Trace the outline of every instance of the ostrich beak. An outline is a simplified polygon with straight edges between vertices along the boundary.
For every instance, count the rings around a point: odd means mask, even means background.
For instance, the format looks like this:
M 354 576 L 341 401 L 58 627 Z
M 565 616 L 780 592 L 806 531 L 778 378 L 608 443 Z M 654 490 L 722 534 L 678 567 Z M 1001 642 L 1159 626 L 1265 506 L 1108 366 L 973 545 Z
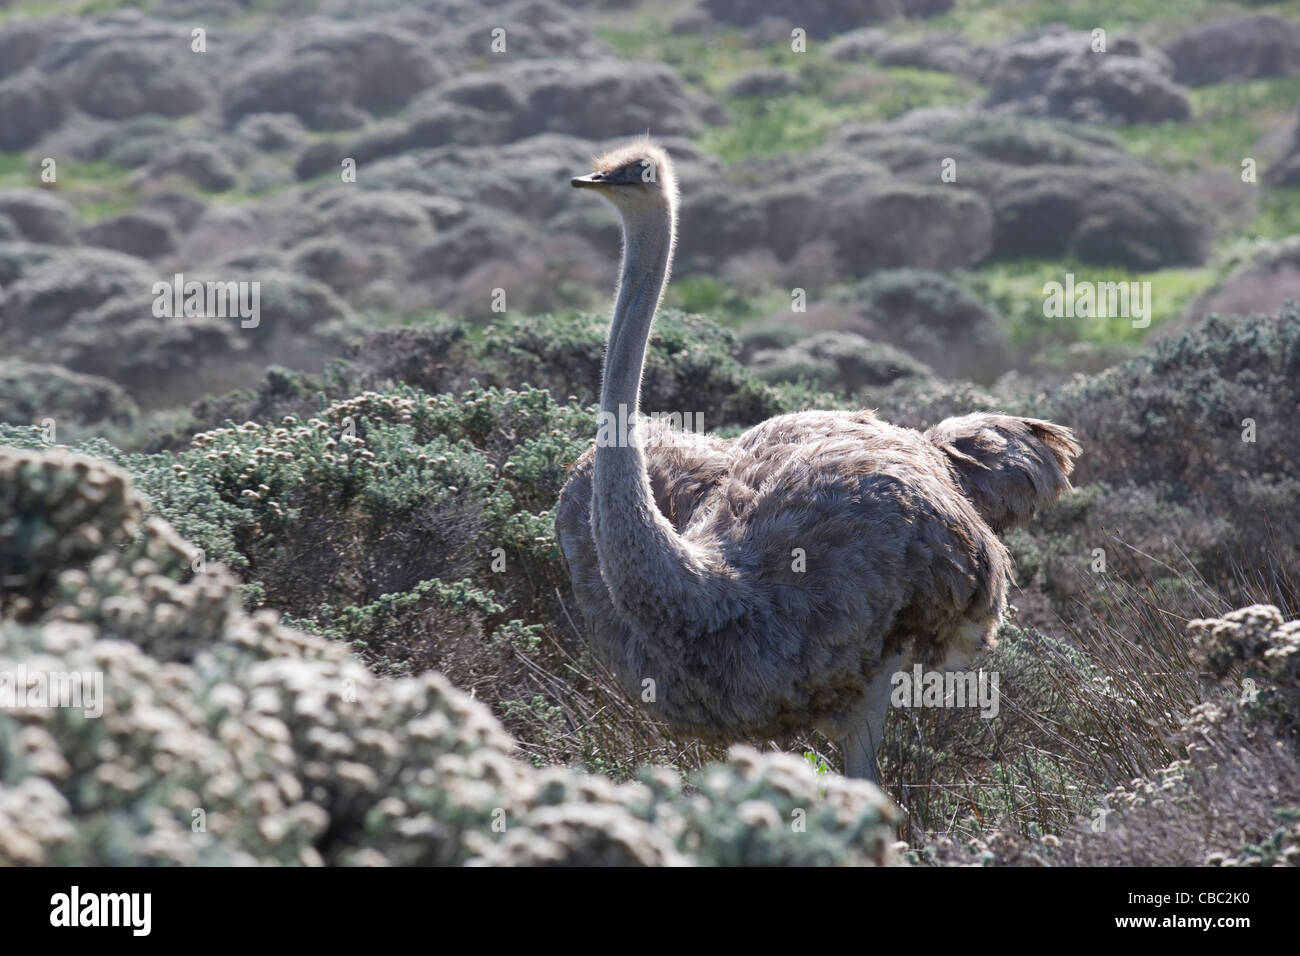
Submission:
M 573 178 L 571 181 L 571 185 L 576 188 L 600 188 L 612 185 L 605 177 L 604 173 L 592 173 L 587 175 Z

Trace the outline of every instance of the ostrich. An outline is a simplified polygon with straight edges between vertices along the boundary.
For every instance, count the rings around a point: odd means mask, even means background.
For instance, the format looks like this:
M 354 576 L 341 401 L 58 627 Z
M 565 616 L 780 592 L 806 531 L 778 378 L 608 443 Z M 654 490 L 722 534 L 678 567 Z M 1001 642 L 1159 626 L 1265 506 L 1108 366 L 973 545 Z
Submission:
M 880 783 L 875 759 L 889 705 L 891 676 L 907 662 L 955 670 L 994 642 L 1012 572 L 1009 553 L 996 535 L 1071 488 L 1068 478 L 1080 449 L 1068 429 L 1045 421 L 984 413 L 948 419 L 924 433 L 882 422 L 872 411 L 810 411 L 774 417 L 732 440 L 687 432 L 637 415 L 647 341 L 669 275 L 676 238 L 678 187 L 668 155 L 647 139 L 602 155 L 572 186 L 599 191 L 622 215 L 623 255 L 600 392 L 601 430 L 596 443 L 573 466 L 556 507 L 557 533 L 592 648 L 628 691 L 674 730 L 718 743 L 771 738 L 816 728 L 841 744 L 846 774 Z

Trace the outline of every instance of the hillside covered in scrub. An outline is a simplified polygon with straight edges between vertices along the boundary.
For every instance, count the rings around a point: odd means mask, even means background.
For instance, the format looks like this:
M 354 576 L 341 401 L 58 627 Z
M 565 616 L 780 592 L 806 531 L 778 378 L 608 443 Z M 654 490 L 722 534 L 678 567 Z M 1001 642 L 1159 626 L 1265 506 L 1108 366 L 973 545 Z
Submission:
M 779 3 L 766 0 L 300 2 L 0 3 L 0 676 L 31 670 L 103 673 L 103 714 L 7 703 L 0 678 L 0 864 L 1276 865 L 1300 859 L 1300 452 L 1291 438 L 1300 392 L 1300 3 L 1189 2 L 1155 10 L 1011 0 Z M 885 790 L 841 776 L 838 747 L 817 733 L 720 749 L 671 734 L 626 696 L 589 650 L 555 533 L 555 502 L 572 464 L 592 442 L 620 237 L 613 213 L 569 186 L 594 153 L 649 128 L 672 154 L 683 189 L 678 260 L 646 361 L 642 408 L 684 412 L 728 438 L 784 411 L 863 408 L 914 429 L 977 410 L 1045 418 L 1071 427 L 1083 448 L 1071 494 L 1007 537 L 1018 580 L 997 646 L 977 666 L 1001 674 L 1000 716 L 924 707 L 894 712 L 879 756 Z M 176 277 L 260 286 L 258 319 L 157 313 L 155 287 Z M 1047 314 L 1045 289 L 1065 281 L 1146 289 L 1133 314 Z
M 89 720 L 66 714 L 4 716 L 9 861 L 545 862 L 889 862 L 896 819 L 867 785 L 815 773 L 802 759 L 737 751 L 727 765 L 703 766 L 724 756 L 670 738 L 625 701 L 593 662 L 572 622 L 549 507 L 595 416 L 579 398 L 558 404 L 550 391 L 479 386 L 440 395 L 374 373 L 378 356 L 359 353 L 321 382 L 275 370 L 242 407 L 244 423 L 200 431 L 182 449 L 129 454 L 94 438 L 62 452 L 35 427 L 3 427 L 4 671 L 35 655 L 67 671 L 103 667 L 119 719 Z M 1240 468 L 1234 407 L 1283 407 L 1300 368 L 1300 319 L 1294 311 L 1229 326 L 1217 322 L 1043 401 L 1109 455 L 1092 464 L 1077 495 L 1012 540 L 1023 590 L 992 660 L 1014 709 L 994 728 L 938 710 L 890 728 L 884 766 L 933 789 L 903 795 L 911 818 L 941 824 L 959 802 L 976 801 L 984 818 L 938 834 L 915 833 L 914 859 L 1190 863 L 1292 859 L 1296 849 L 1278 793 L 1295 793 L 1296 629 L 1276 609 L 1224 610 L 1288 590 L 1296 578 L 1296 456 L 1284 441 L 1260 441 L 1252 470 Z M 736 364 L 712 414 L 737 425 L 807 399 L 769 387 Z M 877 388 L 872 402 L 896 419 L 941 417 L 979 392 Z M 1174 832 L 1182 843 L 1091 834 L 1056 843 L 1097 805 Z M 666 348 L 674 330 L 700 321 L 668 316 L 653 364 L 666 398 L 690 379 Z M 600 357 L 596 336 L 554 356 L 555 384 Z M 712 810 L 682 797 L 676 771 L 636 771 L 646 761 L 692 771 Z M 521 825 L 505 843 L 481 842 L 498 807 Z M 1168 429 L 1201 436 L 1152 460 L 1154 436 Z M 207 811 L 212 838 L 192 845 L 184 822 L 195 808 Z M 1014 794 L 1025 789 L 1049 798 L 1027 817 Z M 817 839 L 790 830 L 791 813 L 804 808 Z M 1265 690 L 1247 705 L 1237 699 L 1243 675 Z M 726 334 L 708 367 L 727 375 Z M 1205 811 L 1223 822 L 1207 835 L 1191 822 Z M 1106 574 L 1091 573 L 1094 546 L 1110 556 Z M 1171 772 L 1186 794 L 1174 802 L 1163 782 Z M 1234 833 L 1252 826 L 1259 846 L 1242 846 Z M 1220 465 L 1204 461 L 1205 444 L 1220 446 Z M 488 345 L 469 350 L 489 372 Z M 820 753 L 824 741 L 785 742 Z

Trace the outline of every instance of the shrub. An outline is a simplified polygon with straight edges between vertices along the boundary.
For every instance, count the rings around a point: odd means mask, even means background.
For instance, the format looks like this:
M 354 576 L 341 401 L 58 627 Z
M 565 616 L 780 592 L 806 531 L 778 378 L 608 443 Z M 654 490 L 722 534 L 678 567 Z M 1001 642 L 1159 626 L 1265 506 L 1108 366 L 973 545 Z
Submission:
M 509 756 L 513 745 L 486 709 L 433 672 L 392 680 L 378 680 L 340 645 L 293 630 L 266 613 L 250 617 L 240 609 L 234 579 L 216 564 L 192 571 L 192 547 L 159 518 L 139 519 L 145 507 L 124 473 L 109 464 L 61 452 L 0 448 L 0 566 L 7 589 L 0 626 L 0 673 L 34 670 L 103 674 L 102 717 L 68 706 L 6 707 L 0 711 L 0 865 L 279 864 L 633 863 L 656 864 L 888 863 L 893 813 L 874 788 L 859 781 L 820 780 L 795 758 L 738 750 L 730 764 L 706 768 L 692 797 L 669 771 L 645 771 L 644 782 L 621 785 L 559 768 L 537 771 Z M 27 570 L 19 580 L 7 573 L 20 553 Z M 789 824 L 802 809 L 807 832 Z
M 1058 829 L 1034 827 L 1020 834 L 994 827 L 965 839 L 946 835 L 907 855 L 915 862 L 1029 865 L 1220 866 L 1297 865 L 1300 861 L 1300 830 L 1295 800 L 1300 784 L 1294 729 L 1298 687 L 1296 665 L 1300 621 L 1284 624 L 1277 607 L 1253 605 L 1216 618 L 1191 621 L 1185 635 L 1194 666 L 1207 667 L 1227 683 L 1203 687 L 1201 700 L 1183 714 L 1168 736 L 1171 759 L 1080 801 L 1078 817 Z M 1240 678 L 1246 674 L 1260 681 L 1258 694 Z M 1114 687 L 1122 694 L 1131 684 Z

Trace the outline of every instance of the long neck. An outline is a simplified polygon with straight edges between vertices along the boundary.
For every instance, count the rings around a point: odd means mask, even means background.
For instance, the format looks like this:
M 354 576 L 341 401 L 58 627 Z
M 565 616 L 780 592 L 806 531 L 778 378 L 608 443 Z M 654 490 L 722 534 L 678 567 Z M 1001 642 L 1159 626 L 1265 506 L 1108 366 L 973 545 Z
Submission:
M 630 421 L 639 407 L 639 394 L 646 349 L 654 318 L 669 275 L 675 242 L 675 224 L 672 210 L 665 207 L 657 210 L 627 214 L 623 224 L 624 240 L 622 267 L 603 373 L 600 410 L 618 415 L 621 407 Z
M 638 413 L 640 386 L 649 334 L 670 269 L 676 235 L 672 209 L 624 216 L 624 247 L 620 281 L 605 360 L 600 406 L 602 426 L 594 461 L 592 527 L 603 578 L 618 609 L 647 630 L 689 630 L 725 611 L 724 570 L 719 556 L 710 549 L 681 538 L 656 506 L 648 476 Z

